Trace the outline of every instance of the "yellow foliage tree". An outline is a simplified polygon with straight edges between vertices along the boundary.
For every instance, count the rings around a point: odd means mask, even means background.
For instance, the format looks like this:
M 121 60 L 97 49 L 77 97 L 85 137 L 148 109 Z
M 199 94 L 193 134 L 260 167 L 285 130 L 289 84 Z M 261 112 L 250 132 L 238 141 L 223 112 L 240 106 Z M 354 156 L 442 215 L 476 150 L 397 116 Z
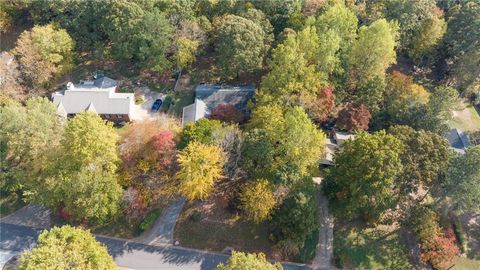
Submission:
M 255 223 L 259 223 L 269 218 L 273 209 L 275 208 L 276 202 L 272 189 L 271 185 L 266 179 L 262 179 L 246 184 L 241 194 L 240 195 L 241 207 L 247 219 L 251 220 Z
M 177 178 L 180 182 L 179 191 L 190 200 L 199 199 L 205 199 L 210 194 L 213 189 L 214 183 L 222 177 L 222 172 L 225 161 L 225 155 L 219 147 L 207 145 L 194 141 L 189 143 L 185 149 L 181 151 L 178 158 L 178 162 L 180 166 L 180 170 L 177 174 Z

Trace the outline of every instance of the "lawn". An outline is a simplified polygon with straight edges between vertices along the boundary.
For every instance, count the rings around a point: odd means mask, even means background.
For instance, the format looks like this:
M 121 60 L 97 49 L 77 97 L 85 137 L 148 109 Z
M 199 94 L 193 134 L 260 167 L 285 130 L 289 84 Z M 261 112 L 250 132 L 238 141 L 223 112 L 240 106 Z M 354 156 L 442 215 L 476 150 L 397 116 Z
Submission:
M 457 257 L 455 263 L 454 267 L 450 268 L 453 270 L 476 270 L 480 269 L 480 260 L 474 260 L 462 257 Z
M 452 128 L 457 128 L 463 131 L 471 131 L 480 130 L 480 116 L 478 112 L 473 105 L 468 105 L 465 109 L 458 111 L 453 111 L 453 115 L 454 115 L 453 119 L 450 121 L 449 126 Z
M 401 235 L 398 232 L 387 227 L 366 228 L 361 222 L 351 222 L 345 223 L 339 222 L 335 225 L 334 234 L 334 253 L 337 264 L 342 268 L 347 269 L 370 269 L 375 270 L 380 269 L 401 270 L 410 268 L 406 248 L 402 243 Z
M 174 239 L 179 241 L 181 246 L 205 250 L 220 252 L 227 247 L 242 251 L 251 252 L 263 252 L 270 258 L 272 253 L 270 241 L 268 240 L 269 228 L 268 224 L 254 224 L 247 222 L 241 220 L 238 215 L 229 213 L 220 207 L 218 201 L 212 201 L 188 203 L 185 207 L 177 222 L 174 235 Z M 193 215 L 191 213 L 198 213 Z
M 22 207 L 26 205 L 21 198 L 17 193 L 12 193 L 8 192 L 0 191 L 0 218 L 4 217 L 14 212 Z

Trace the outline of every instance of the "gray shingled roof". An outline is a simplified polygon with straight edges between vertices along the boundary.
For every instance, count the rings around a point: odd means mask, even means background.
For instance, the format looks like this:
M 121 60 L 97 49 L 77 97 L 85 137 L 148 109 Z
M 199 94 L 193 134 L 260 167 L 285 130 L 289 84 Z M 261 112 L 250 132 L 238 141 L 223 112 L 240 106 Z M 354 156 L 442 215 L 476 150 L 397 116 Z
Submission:
M 469 145 L 469 140 L 465 132 L 462 132 L 461 130 L 454 128 L 456 129 L 451 129 L 446 135 L 446 137 L 450 144 L 452 148 L 453 148 L 459 152 L 464 152 Z
M 55 92 L 52 96 L 53 102 L 59 111 L 58 113 L 76 114 L 86 110 L 95 112 L 99 114 L 130 114 L 131 111 L 134 105 L 134 94 L 130 93 L 116 93 L 115 90 L 117 84 L 114 80 L 104 77 L 93 81 L 84 81 L 77 85 L 69 84 L 69 89 L 63 91 Z

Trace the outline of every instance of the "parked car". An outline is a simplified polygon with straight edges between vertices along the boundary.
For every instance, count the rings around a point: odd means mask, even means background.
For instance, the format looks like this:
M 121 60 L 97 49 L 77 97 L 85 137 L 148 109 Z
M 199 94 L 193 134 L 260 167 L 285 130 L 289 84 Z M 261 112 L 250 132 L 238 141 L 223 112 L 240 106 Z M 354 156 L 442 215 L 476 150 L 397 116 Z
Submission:
M 158 112 L 163 102 L 161 99 L 156 99 L 152 106 L 151 110 L 153 111 L 151 112 Z

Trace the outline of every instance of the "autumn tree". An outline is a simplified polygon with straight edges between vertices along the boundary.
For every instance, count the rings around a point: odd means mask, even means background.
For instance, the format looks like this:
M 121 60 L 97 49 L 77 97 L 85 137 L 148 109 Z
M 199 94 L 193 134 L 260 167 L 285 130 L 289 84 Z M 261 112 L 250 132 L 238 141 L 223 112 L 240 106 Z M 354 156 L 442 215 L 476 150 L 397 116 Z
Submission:
M 335 154 L 332 167 L 328 172 L 324 189 L 328 196 L 332 204 L 333 211 L 336 216 L 351 219 L 361 216 L 371 223 L 378 221 L 382 214 L 388 209 L 393 206 L 396 200 L 396 196 L 393 189 L 396 179 L 403 171 L 403 167 L 401 161 L 401 156 L 404 146 L 401 141 L 382 131 L 372 134 L 362 132 L 357 134 L 354 140 L 348 140 L 343 143 L 339 151 Z
M 84 111 L 68 122 L 61 143 L 59 151 L 48 160 L 44 175 L 34 184 L 30 188 L 28 200 L 42 204 L 54 209 L 62 208 L 73 216 L 77 220 L 85 218 L 101 223 L 117 213 L 122 194 L 122 190 L 116 179 L 116 172 L 119 159 L 117 148 L 117 142 L 118 138 L 110 123 L 104 121 L 98 115 Z
M 210 118 L 230 123 L 241 123 L 244 119 L 244 114 L 233 106 L 234 105 L 228 104 L 220 104 L 214 108 L 211 113 Z
M 225 162 L 224 154 L 219 147 L 200 143 L 196 141 L 193 141 L 188 144 L 186 148 L 179 153 L 178 160 L 180 168 L 179 172 L 177 174 L 177 178 L 180 182 L 179 191 L 190 200 L 201 199 L 205 199 L 212 192 L 215 182 L 219 180 L 222 176 L 223 166 Z
M 66 225 L 62 227 L 55 227 L 48 231 L 46 230 L 41 233 L 38 238 L 37 246 L 31 250 L 25 251 L 21 257 L 19 269 L 23 270 L 44 269 L 53 269 L 57 268 L 77 270 L 90 269 L 109 270 L 113 270 L 117 269 L 112 257 L 109 254 L 106 247 L 97 241 L 93 235 L 88 231 Z
M 18 62 L 15 59 L 10 53 L 6 52 L 0 52 L 0 73 L 2 76 L 0 80 L 0 95 L 14 99 L 18 101 L 22 101 L 26 99 L 26 89 L 22 84 L 23 82 L 19 68 Z
M 241 17 L 233 15 L 226 15 L 216 21 L 215 34 L 215 50 L 217 63 L 222 71 L 222 75 L 226 78 L 234 78 L 240 75 L 250 73 L 262 68 L 264 57 L 268 49 L 267 40 L 267 36 L 261 26 L 251 20 Z
M 319 122 L 322 122 L 326 120 L 330 117 L 333 110 L 335 106 L 335 97 L 333 91 L 333 85 L 332 85 L 321 88 L 320 91 L 315 100 L 308 104 L 306 110 L 312 120 Z
M 242 191 L 240 195 L 240 207 L 243 211 L 246 218 L 254 222 L 255 223 L 259 223 L 266 220 L 270 218 L 271 213 L 276 205 L 276 201 L 275 197 L 273 193 L 273 188 L 267 180 L 263 179 L 259 179 L 248 183 L 244 186 Z
M 368 109 L 365 105 L 357 103 L 349 103 L 339 112 L 336 125 L 341 129 L 351 132 L 358 130 L 368 130 L 368 126 L 371 118 L 371 115 Z
M 413 107 L 424 105 L 428 103 L 430 94 L 424 87 L 418 84 L 414 83 L 410 77 L 395 70 L 392 75 L 388 76 L 384 97 L 383 111 L 387 114 L 386 121 L 392 123 L 400 123 L 404 122 Z
M 28 180 L 37 177 L 45 168 L 46 163 L 45 159 L 59 147 L 59 142 L 63 132 L 63 127 L 61 122 L 57 115 L 55 106 L 46 98 L 35 97 L 28 100 L 25 107 L 15 102 L 10 103 L 0 108 L 0 149 L 0 181 L 2 189 L 10 190 L 14 191 L 18 189 L 23 188 L 28 184 Z
M 189 19 L 185 19 L 180 21 L 175 33 L 174 44 L 176 55 L 177 61 L 180 68 L 187 68 L 195 62 L 197 55 L 205 45 L 206 41 L 206 35 L 204 30 L 195 20 Z M 178 16 L 177 12 L 174 17 Z
M 283 268 L 280 263 L 271 264 L 271 263 L 267 261 L 265 254 L 261 253 L 256 254 L 254 253 L 250 254 L 248 253 L 236 252 L 234 251 L 232 255 L 229 259 L 226 265 L 222 263 L 217 266 L 215 270 L 244 270 L 251 269 L 274 270 L 282 270 Z
M 12 52 L 16 56 L 21 67 L 21 72 L 23 77 L 28 84 L 37 86 L 46 82 L 53 77 L 59 75 L 63 74 L 69 70 L 72 66 L 74 43 L 69 35 L 64 29 L 60 29 L 52 24 L 42 26 L 35 26 L 29 31 L 24 31 L 17 40 L 16 46 Z

